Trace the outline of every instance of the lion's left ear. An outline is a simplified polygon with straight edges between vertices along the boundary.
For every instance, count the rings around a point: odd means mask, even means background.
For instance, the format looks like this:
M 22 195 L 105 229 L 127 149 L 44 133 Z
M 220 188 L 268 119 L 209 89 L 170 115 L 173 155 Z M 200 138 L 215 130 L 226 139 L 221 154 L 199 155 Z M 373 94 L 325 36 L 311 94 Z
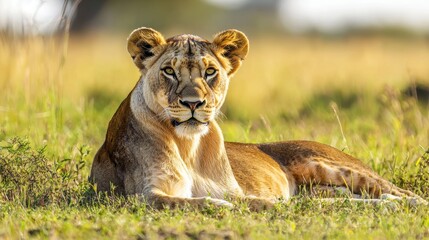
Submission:
M 128 38 L 127 47 L 128 51 L 131 56 L 134 63 L 140 70 L 145 69 L 145 60 L 151 57 L 156 53 L 155 49 L 159 46 L 165 44 L 166 42 L 164 38 L 160 33 L 155 30 L 150 28 L 143 27 L 133 31 Z
M 214 52 L 219 54 L 225 57 L 229 62 L 230 69 L 228 69 L 228 75 L 231 75 L 236 72 L 241 65 L 242 60 L 246 57 L 249 50 L 249 42 L 245 34 L 240 31 L 234 29 L 230 29 L 217 34 L 215 36 L 211 46 Z

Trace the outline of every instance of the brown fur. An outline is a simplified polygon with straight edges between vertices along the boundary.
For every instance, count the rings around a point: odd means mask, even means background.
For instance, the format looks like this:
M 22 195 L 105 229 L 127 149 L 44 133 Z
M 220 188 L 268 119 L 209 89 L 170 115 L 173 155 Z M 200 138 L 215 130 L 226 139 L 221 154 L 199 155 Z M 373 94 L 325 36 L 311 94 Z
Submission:
M 197 207 L 202 207 L 209 203 L 218 205 L 233 206 L 224 199 L 233 198 L 246 199 L 252 208 L 259 209 L 269 206 L 278 198 L 288 199 L 297 192 L 298 185 L 316 185 L 325 190 L 332 186 L 349 188 L 352 193 L 361 195 L 364 193 L 376 198 L 386 193 L 401 197 L 412 197 L 420 199 L 417 195 L 397 187 L 379 176 L 357 159 L 329 146 L 319 143 L 307 141 L 295 141 L 261 144 L 224 143 L 222 133 L 215 119 L 224 101 L 230 79 L 240 66 L 248 51 L 248 40 L 244 34 L 236 30 L 228 30 L 216 35 L 212 43 L 192 35 L 181 35 L 165 40 L 161 34 L 151 28 L 141 28 L 132 32 L 128 40 L 128 50 L 135 64 L 139 68 L 142 75 L 136 86 L 122 103 L 110 122 L 104 143 L 96 155 L 92 167 L 90 179 L 97 186 L 97 191 L 114 191 L 119 194 L 139 194 L 155 207 L 191 205 Z

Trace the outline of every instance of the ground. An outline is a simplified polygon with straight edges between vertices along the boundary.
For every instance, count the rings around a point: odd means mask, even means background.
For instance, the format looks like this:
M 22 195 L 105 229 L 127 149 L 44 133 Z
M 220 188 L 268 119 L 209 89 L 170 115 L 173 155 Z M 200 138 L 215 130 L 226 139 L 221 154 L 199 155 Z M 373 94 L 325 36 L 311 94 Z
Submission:
M 348 202 L 326 203 L 299 196 L 268 211 L 250 212 L 243 203 L 236 203 L 237 207 L 231 210 L 210 206 L 201 211 L 190 209 L 153 210 L 134 198 L 111 198 L 95 194 L 87 179 L 93 157 L 104 138 L 108 122 L 121 101 L 133 87 L 139 76 L 125 49 L 125 36 L 112 37 L 100 36 L 71 37 L 69 42 L 59 38 L 37 38 L 21 39 L 1 37 L 0 45 L 0 238 L 140 238 L 171 238 L 196 239 L 219 238 L 282 239 L 289 237 L 307 239 L 425 239 L 429 238 L 429 206 L 411 206 L 401 202 L 376 206 Z M 263 142 L 300 139 L 313 140 L 329 144 L 361 159 L 378 173 L 401 187 L 411 190 L 428 200 L 429 196 L 429 124 L 428 101 L 401 91 L 417 82 L 429 82 L 427 40 L 417 38 L 407 39 L 393 39 L 382 37 L 355 37 L 344 39 L 290 37 L 251 39 L 250 53 L 242 68 L 231 82 L 230 91 L 220 119 L 226 141 Z

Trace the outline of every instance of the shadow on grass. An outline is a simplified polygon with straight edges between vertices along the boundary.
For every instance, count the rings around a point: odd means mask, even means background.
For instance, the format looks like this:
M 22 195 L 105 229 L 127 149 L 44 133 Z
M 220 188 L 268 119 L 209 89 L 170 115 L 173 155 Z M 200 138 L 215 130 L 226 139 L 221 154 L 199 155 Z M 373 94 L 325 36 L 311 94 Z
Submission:
M 319 119 L 331 119 L 333 115 L 333 106 L 338 107 L 340 111 L 352 117 L 364 113 L 367 115 L 375 116 L 381 106 L 379 100 L 374 96 L 366 93 L 355 91 L 345 91 L 341 89 L 333 89 L 313 94 L 301 107 L 298 114 L 299 118 L 306 117 L 316 117 Z
M 104 111 L 106 108 L 117 107 L 125 97 L 122 94 L 109 90 L 99 87 L 101 88 L 92 88 L 88 90 L 86 95 L 88 102 L 94 106 L 94 108 L 97 112 Z
M 405 86 L 401 92 L 402 97 L 411 97 L 417 100 L 420 104 L 427 105 L 429 104 L 429 83 L 425 83 L 425 81 L 422 80 L 418 81 L 412 82 Z

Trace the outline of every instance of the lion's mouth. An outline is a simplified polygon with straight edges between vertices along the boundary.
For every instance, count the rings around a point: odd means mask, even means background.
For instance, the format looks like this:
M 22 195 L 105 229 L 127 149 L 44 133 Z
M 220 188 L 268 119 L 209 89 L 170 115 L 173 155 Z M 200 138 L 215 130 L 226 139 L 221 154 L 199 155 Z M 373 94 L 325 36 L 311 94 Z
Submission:
M 202 125 L 206 125 L 206 126 L 210 123 L 208 122 L 202 122 L 193 117 L 191 117 L 191 118 L 187 120 L 182 122 L 178 122 L 177 120 L 172 120 L 171 123 L 174 127 L 176 127 L 182 124 L 185 124 L 193 126 Z

